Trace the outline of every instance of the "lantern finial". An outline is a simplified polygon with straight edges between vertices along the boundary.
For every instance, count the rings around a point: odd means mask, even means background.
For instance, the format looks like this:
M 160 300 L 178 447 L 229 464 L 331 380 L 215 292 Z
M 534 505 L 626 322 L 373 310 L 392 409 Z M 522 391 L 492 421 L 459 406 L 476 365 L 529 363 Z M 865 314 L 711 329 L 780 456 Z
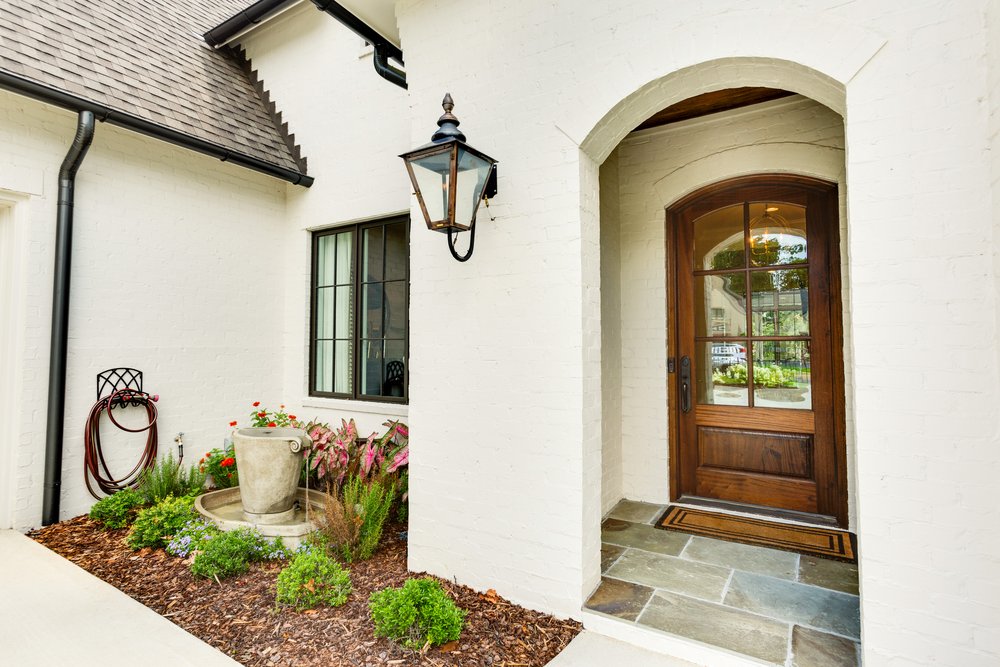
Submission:
M 446 93 L 442 102 L 442 106 L 445 112 L 437 121 L 439 128 L 432 136 L 432 142 L 440 142 L 447 139 L 452 138 L 462 141 L 466 140 L 465 136 L 458 128 L 460 122 L 452 112 L 454 107 L 454 103 L 450 93 Z

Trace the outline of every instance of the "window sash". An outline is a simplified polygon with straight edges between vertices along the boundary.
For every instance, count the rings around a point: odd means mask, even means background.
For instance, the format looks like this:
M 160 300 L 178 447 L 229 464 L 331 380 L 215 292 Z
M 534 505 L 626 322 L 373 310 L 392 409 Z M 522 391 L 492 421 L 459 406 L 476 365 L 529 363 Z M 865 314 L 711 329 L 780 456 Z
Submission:
M 312 265 L 310 285 L 310 332 L 309 395 L 362 401 L 400 403 L 408 403 L 409 219 L 404 216 L 313 232 L 312 238 Z M 343 255 L 336 253 L 332 268 L 329 262 L 322 264 L 321 250 L 339 246 L 339 241 L 332 243 L 323 239 L 349 234 L 351 241 L 351 267 L 346 283 L 340 264 Z M 387 237 L 402 242 L 403 266 L 387 264 L 389 252 Z M 347 336 L 338 325 L 337 315 L 343 313 L 341 302 L 346 293 L 351 301 Z M 402 371 L 401 382 L 388 382 L 387 370 Z M 338 366 L 347 358 L 347 382 L 337 382 L 344 371 Z M 392 390 L 397 396 L 364 392 L 373 387 L 380 391 Z M 378 302 L 377 312 L 367 308 L 369 300 Z M 402 362 L 402 369 L 396 364 L 390 367 L 392 361 Z M 378 240 L 379 248 L 373 248 L 372 240 Z M 377 381 L 369 375 L 377 370 Z M 333 308 L 332 325 L 328 307 Z M 370 300 L 368 292 L 379 297 Z M 394 314 L 401 307 L 402 316 Z M 346 384 L 349 391 L 339 391 Z

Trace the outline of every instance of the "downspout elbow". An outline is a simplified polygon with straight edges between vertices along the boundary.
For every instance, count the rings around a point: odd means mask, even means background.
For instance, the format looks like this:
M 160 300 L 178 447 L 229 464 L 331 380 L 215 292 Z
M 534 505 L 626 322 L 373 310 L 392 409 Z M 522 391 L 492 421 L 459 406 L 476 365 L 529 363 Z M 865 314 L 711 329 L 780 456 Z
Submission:
M 374 56 L 373 61 L 376 72 L 385 79 L 398 86 L 404 89 L 408 88 L 405 72 L 391 65 L 389 59 L 388 50 L 385 44 L 380 44 L 375 46 L 373 50 Z

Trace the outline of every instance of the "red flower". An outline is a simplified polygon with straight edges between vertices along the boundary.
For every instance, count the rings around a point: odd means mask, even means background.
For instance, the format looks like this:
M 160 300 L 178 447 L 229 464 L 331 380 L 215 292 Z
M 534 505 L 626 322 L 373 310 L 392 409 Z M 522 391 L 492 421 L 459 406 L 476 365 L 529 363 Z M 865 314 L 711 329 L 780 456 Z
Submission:
M 233 427 L 237 426 L 237 421 L 232 421 L 228 424 L 232 427 Z
M 235 465 L 235 459 L 231 457 L 227 457 L 220 462 L 220 467 L 229 467 Z
M 265 417 L 267 413 L 262 411 L 262 412 L 257 413 L 257 416 L 260 417 Z
M 295 420 L 298 418 L 294 415 L 288 415 L 289 419 L 291 420 Z
M 260 404 L 260 402 L 258 401 L 254 402 L 252 404 L 253 407 L 258 407 Z
M 267 426 L 271 428 L 276 427 L 276 423 L 274 422 L 269 422 Z

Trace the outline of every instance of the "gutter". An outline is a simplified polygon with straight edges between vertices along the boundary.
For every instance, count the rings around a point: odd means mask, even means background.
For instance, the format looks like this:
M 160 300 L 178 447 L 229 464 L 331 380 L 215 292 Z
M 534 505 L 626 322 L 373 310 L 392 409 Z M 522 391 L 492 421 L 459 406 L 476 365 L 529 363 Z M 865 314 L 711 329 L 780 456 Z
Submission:
M 92 142 L 95 130 L 95 117 L 91 110 L 81 110 L 78 115 L 77 132 L 59 170 L 53 294 L 45 455 L 42 524 L 50 525 L 59 521 L 59 514 L 63 445 L 69 310 L 75 178 Z
M 338 2 L 334 0 L 310 0 L 317 8 L 335 18 L 346 27 L 373 46 L 374 54 L 373 62 L 376 72 L 385 79 L 402 88 L 407 89 L 405 72 L 389 63 L 390 59 L 404 65 L 402 50 Z M 206 42 L 214 48 L 220 48 L 244 31 L 266 20 L 297 0 L 259 0 L 256 3 L 207 32 L 203 36 Z
M 99 120 L 216 158 L 224 162 L 229 162 L 304 187 L 312 186 L 314 179 L 306 174 L 272 164 L 260 159 L 237 152 L 125 112 L 119 111 L 86 99 L 5 71 L 0 70 L 0 87 L 66 109 L 77 112 L 89 111 Z

